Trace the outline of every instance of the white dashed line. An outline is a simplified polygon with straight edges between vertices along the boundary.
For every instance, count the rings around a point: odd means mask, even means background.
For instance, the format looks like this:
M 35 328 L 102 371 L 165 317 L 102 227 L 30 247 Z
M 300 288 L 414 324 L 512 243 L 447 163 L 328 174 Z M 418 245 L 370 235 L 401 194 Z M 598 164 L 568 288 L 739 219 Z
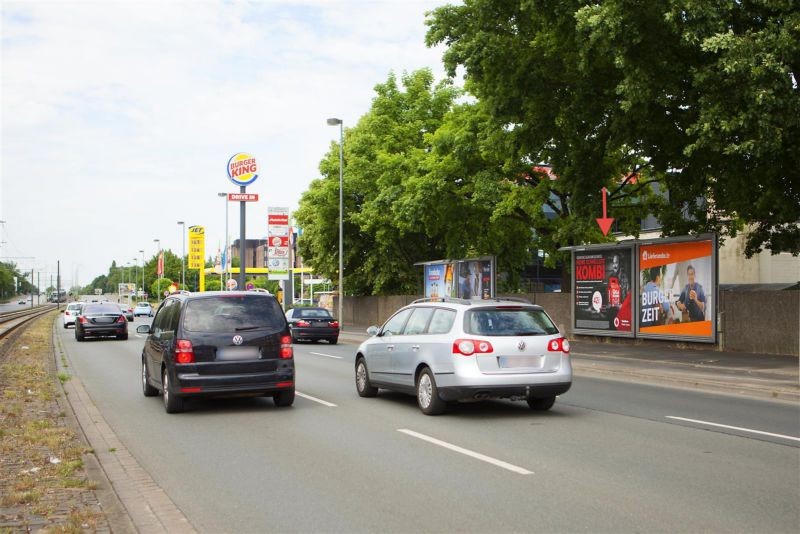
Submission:
M 491 464 L 496 466 L 519 474 L 526 475 L 534 474 L 533 472 L 497 459 L 451 444 L 423 434 L 407 429 L 396 429 L 400 432 L 408 435 L 465 455 Z
M 800 438 L 791 436 L 772 433 L 756 430 L 732 426 L 710 422 L 679 417 L 673 416 L 665 416 L 666 418 L 705 425 L 751 433 L 768 436 L 791 440 L 800 442 Z
M 299 392 L 296 391 L 295 394 L 300 397 L 319 403 L 329 407 L 337 407 L 337 405 L 309 395 Z
M 336 359 L 343 359 L 343 357 L 339 356 L 331 355 L 322 353 L 314 352 L 310 352 L 310 354 L 320 356 Z

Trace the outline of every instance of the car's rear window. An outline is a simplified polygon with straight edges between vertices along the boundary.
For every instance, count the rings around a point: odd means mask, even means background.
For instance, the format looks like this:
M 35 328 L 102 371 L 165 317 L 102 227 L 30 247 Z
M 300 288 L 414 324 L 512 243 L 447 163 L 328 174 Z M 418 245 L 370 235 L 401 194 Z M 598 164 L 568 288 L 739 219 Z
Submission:
M 84 306 L 81 304 L 69 304 L 67 307 L 68 310 L 79 310 L 79 309 Z
M 90 304 L 85 306 L 83 310 L 83 315 L 108 314 L 106 313 L 120 314 L 120 309 L 116 305 L 110 304 Z
M 331 318 L 331 314 L 325 309 L 296 309 L 295 313 L 295 317 L 304 318 Z
M 195 299 L 187 302 L 182 326 L 188 331 L 218 333 L 262 329 L 279 330 L 286 327 L 286 321 L 282 311 L 276 300 L 272 297 L 251 295 L 231 295 Z
M 471 310 L 466 313 L 465 322 L 465 332 L 475 335 L 496 336 L 545 335 L 557 334 L 558 330 L 546 314 L 541 310 L 530 308 L 492 308 Z

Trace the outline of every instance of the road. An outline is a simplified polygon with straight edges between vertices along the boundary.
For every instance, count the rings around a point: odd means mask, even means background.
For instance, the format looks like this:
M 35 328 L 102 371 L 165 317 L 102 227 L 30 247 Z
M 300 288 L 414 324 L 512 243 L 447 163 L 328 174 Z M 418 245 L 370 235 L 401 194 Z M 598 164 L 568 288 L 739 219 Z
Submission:
M 128 341 L 75 342 L 73 330 L 63 330 L 57 322 L 72 368 L 118 437 L 200 532 L 305 531 L 347 532 L 452 531 L 476 532 L 537 531 L 733 531 L 788 532 L 800 529 L 800 408 L 794 403 L 758 400 L 580 376 L 549 413 L 532 413 L 524 402 L 496 401 L 456 406 L 442 417 L 423 417 L 412 397 L 382 391 L 376 399 L 358 398 L 353 381 L 354 345 L 301 344 L 295 346 L 298 397 L 293 408 L 277 409 L 269 399 L 230 399 L 195 401 L 186 414 L 166 415 L 159 398 L 143 398 L 140 387 L 140 355 L 144 339 L 132 334 Z

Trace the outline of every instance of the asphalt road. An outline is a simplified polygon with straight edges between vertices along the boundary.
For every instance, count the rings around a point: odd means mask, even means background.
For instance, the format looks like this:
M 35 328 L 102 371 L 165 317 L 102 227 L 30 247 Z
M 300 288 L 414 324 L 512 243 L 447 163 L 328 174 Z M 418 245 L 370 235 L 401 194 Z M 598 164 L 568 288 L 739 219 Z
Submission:
M 354 345 L 301 344 L 295 346 L 298 397 L 293 407 L 278 409 L 269 399 L 224 399 L 193 402 L 188 413 L 167 415 L 159 398 L 143 398 L 139 380 L 142 339 L 133 334 L 135 323 L 129 341 L 106 340 L 75 343 L 73 331 L 60 329 L 72 366 L 100 411 L 131 452 L 200 532 L 322 531 L 329 532 L 418 531 L 500 532 L 513 531 L 596 532 L 670 531 L 793 532 L 800 529 L 800 411 L 798 404 L 750 399 L 581 376 L 548 414 L 532 413 L 524 402 L 494 401 L 457 406 L 441 417 L 423 417 L 412 397 L 382 391 L 376 399 L 361 399 L 355 392 L 353 373 Z

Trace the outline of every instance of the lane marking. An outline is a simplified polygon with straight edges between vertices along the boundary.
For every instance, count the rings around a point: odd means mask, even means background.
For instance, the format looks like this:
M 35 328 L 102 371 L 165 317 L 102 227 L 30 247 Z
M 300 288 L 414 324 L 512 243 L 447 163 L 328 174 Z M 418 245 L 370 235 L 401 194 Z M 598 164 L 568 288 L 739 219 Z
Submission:
M 762 435 L 781 438 L 800 442 L 800 438 L 791 436 L 767 432 L 751 429 L 715 423 L 706 421 L 690 419 L 676 416 L 665 416 L 666 418 L 671 419 L 695 423 L 705 425 L 729 429 L 752 433 Z
M 437 439 L 408 429 L 396 429 L 400 432 L 408 435 L 465 455 L 491 464 L 496 466 L 519 474 L 526 475 L 534 474 L 533 472 L 497 459 Z
M 310 354 L 320 356 L 337 359 L 343 359 L 343 357 L 339 356 L 331 355 L 322 353 L 314 352 L 309 352 Z
M 330 407 L 337 407 L 337 405 L 309 395 L 296 391 L 295 390 L 295 395 L 324 405 Z

